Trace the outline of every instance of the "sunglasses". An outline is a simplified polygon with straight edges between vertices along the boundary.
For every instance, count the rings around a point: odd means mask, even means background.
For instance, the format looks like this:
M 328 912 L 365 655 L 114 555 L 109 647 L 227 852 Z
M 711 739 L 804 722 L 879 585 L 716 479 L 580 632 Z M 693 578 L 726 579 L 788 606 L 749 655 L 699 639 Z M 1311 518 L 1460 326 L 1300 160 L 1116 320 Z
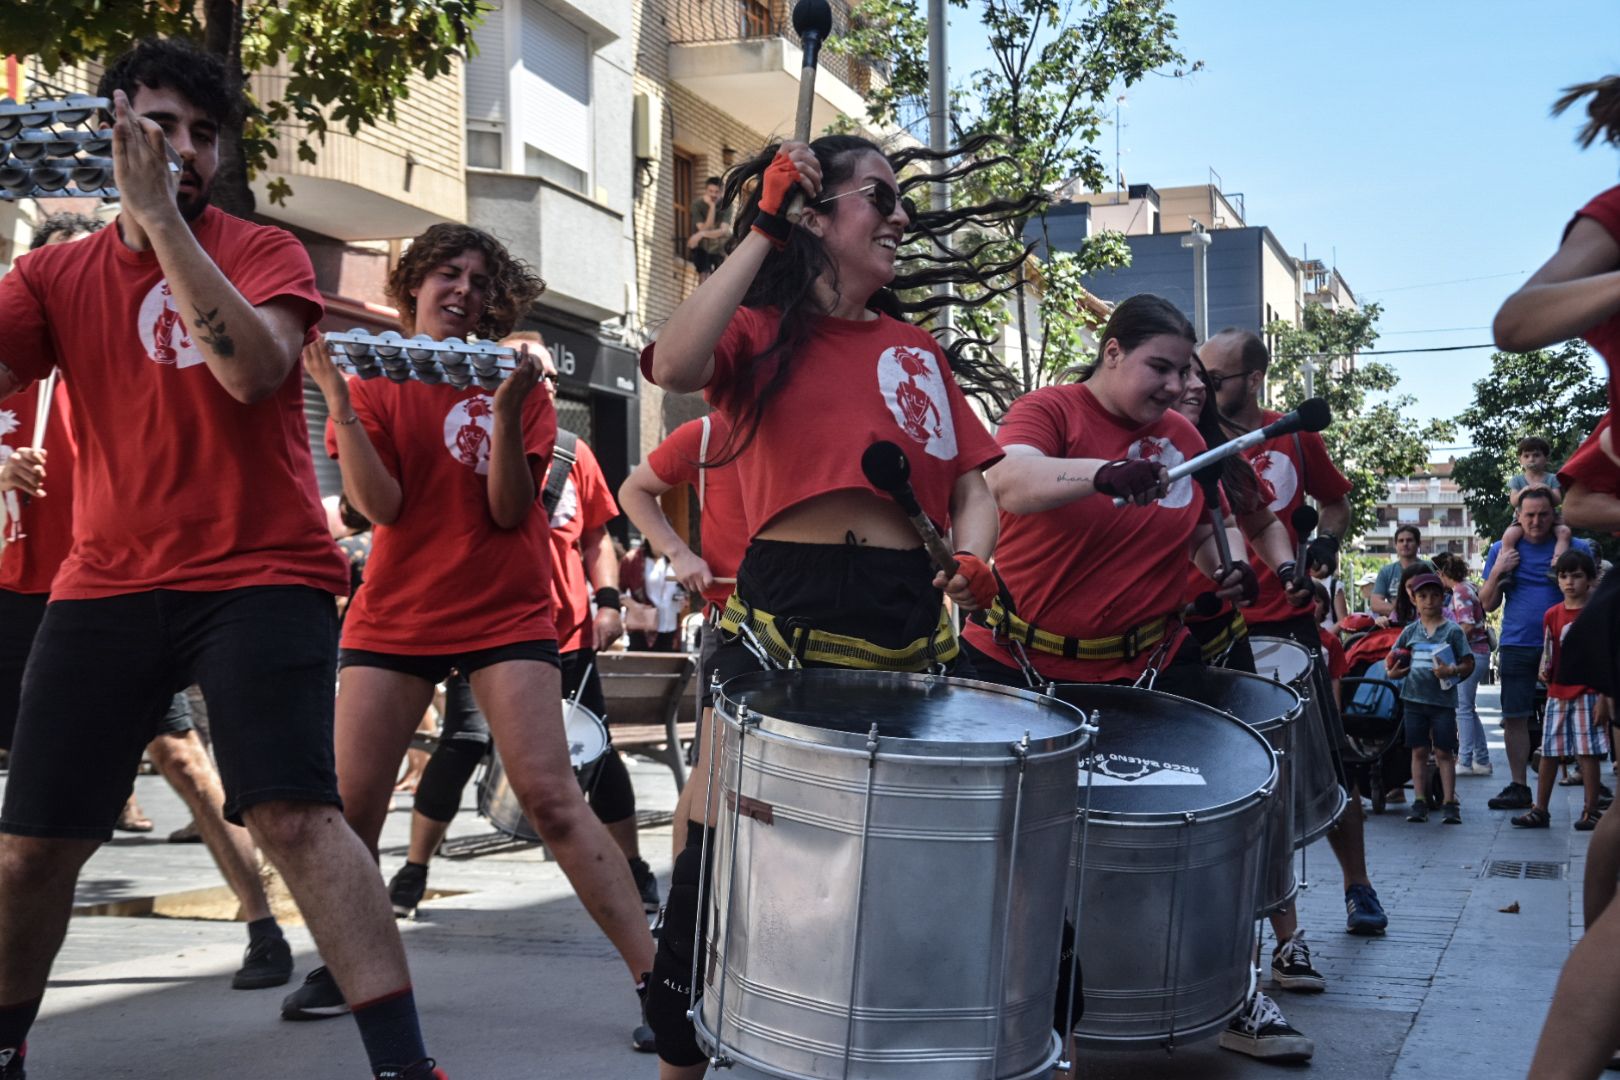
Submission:
M 1242 371 L 1233 373 L 1221 374 L 1205 371 L 1205 378 L 1211 390 L 1218 393 L 1225 382 L 1234 379 L 1240 379 L 1246 377 L 1250 372 Z
M 834 195 L 819 198 L 813 205 L 822 206 L 851 195 L 864 194 L 869 202 L 877 209 L 880 215 L 887 217 L 893 213 L 897 206 L 903 207 L 909 221 L 915 218 L 914 206 L 909 198 L 902 198 L 896 189 L 884 182 L 875 181 L 870 184 Z

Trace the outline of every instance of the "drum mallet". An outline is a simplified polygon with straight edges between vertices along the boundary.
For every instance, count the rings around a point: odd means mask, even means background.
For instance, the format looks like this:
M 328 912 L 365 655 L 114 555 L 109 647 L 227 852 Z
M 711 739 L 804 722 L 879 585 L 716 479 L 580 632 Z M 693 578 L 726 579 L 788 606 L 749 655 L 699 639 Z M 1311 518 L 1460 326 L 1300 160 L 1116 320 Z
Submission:
M 1332 420 L 1331 408 L 1323 398 L 1312 398 L 1303 402 L 1295 409 L 1272 423 L 1208 450 L 1168 470 L 1168 483 L 1193 474 L 1205 467 L 1277 437 L 1301 431 L 1318 432 L 1329 426 Z M 1128 500 L 1122 497 L 1115 497 L 1114 506 L 1124 507 Z
M 38 397 L 36 403 L 35 424 L 30 448 L 37 451 L 42 451 L 54 397 L 54 393 L 58 378 L 58 369 L 52 368 L 46 378 L 40 382 Z M 31 501 L 31 497 L 25 493 L 21 497 L 21 505 L 27 506 Z
M 1291 513 L 1290 522 L 1296 536 L 1297 556 L 1293 579 L 1295 589 L 1304 589 L 1308 587 L 1310 580 L 1308 569 L 1308 550 L 1310 537 L 1319 524 L 1319 513 L 1313 508 L 1303 503 Z
M 822 45 L 832 32 L 833 13 L 828 0 L 796 0 L 791 16 L 793 28 L 800 37 L 803 49 L 798 101 L 795 118 L 794 140 L 806 143 L 810 141 L 819 53 Z M 784 208 L 783 216 L 790 222 L 797 223 L 806 201 L 806 195 L 802 187 L 795 186 Z
M 907 516 L 935 563 L 949 578 L 957 572 L 958 562 L 931 520 L 921 508 L 909 480 L 910 472 L 909 459 L 897 444 L 887 441 L 878 441 L 869 446 L 862 455 L 861 464 L 866 478 L 873 486 L 893 499 Z

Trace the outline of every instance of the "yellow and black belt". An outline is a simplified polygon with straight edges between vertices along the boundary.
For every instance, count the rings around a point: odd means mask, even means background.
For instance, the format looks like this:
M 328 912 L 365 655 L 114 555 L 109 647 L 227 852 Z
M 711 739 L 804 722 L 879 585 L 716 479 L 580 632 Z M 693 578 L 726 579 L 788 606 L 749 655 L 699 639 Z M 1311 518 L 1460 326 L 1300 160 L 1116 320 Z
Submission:
M 982 623 L 997 634 L 1046 654 L 1081 660 L 1131 659 L 1160 645 L 1170 631 L 1171 620 L 1167 617 L 1159 617 L 1118 635 L 1087 639 L 1075 638 L 1040 629 L 1009 610 L 1002 598 L 998 599 L 978 617 Z
M 1202 659 L 1207 664 L 1212 664 L 1234 646 L 1249 636 L 1249 628 L 1241 611 L 1234 609 L 1222 629 L 1214 636 L 1200 645 Z
M 731 637 L 738 636 L 746 626 L 758 644 L 773 661 L 785 667 L 805 663 L 818 663 L 850 668 L 910 672 L 919 672 L 956 658 L 961 648 L 950 616 L 943 603 L 934 633 L 897 649 L 887 648 L 858 637 L 839 634 L 796 624 L 796 620 L 779 618 L 750 605 L 734 593 L 728 600 L 718 624 L 720 630 Z

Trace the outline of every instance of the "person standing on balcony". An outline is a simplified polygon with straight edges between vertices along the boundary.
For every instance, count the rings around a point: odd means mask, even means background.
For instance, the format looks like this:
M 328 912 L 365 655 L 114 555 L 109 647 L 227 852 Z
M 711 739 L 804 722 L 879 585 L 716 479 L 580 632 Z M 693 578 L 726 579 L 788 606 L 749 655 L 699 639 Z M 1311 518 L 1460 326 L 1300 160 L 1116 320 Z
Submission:
M 691 204 L 690 213 L 693 229 L 687 242 L 690 259 L 698 273 L 700 283 L 706 280 L 725 258 L 726 238 L 731 234 L 731 209 L 722 202 L 723 186 L 720 177 L 711 176 L 706 179 L 704 193 Z

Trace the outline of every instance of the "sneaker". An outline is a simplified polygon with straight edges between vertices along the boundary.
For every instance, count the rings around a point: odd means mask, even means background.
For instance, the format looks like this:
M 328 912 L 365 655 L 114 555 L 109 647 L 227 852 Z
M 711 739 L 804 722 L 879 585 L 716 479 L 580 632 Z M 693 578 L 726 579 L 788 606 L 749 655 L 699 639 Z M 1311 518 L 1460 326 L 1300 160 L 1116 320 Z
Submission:
M 1388 924 L 1388 919 L 1373 887 L 1369 885 L 1356 884 L 1348 887 L 1345 892 L 1345 898 L 1348 917 L 1346 931 L 1352 935 L 1367 936 L 1383 934 Z
M 384 1066 L 376 1075 L 376 1080 L 449 1080 L 443 1070 L 437 1068 L 433 1059 L 426 1059 L 408 1067 Z
M 1446 825 L 1460 825 L 1462 821 L 1459 802 L 1453 801 L 1443 804 L 1443 812 L 1442 823 Z
M 1428 820 L 1429 812 L 1428 801 L 1424 798 L 1419 798 L 1414 800 L 1413 804 L 1406 818 L 1408 823 L 1424 823 Z
M 647 1021 L 646 1005 L 647 987 L 652 976 L 650 972 L 643 975 L 641 982 L 637 985 L 637 993 L 640 1000 L 641 1022 L 632 1032 L 631 1045 L 633 1050 L 639 1053 L 656 1053 L 656 1036 Z
M 424 897 L 428 872 L 428 866 L 407 861 L 396 873 L 391 880 L 388 887 L 389 898 L 396 918 L 413 918 Z
M 1488 761 L 1482 762 L 1475 762 L 1471 769 L 1472 775 L 1481 776 L 1491 776 L 1494 772 L 1494 766 Z
M 1510 782 L 1498 795 L 1487 801 L 1488 808 L 1494 810 L 1527 810 L 1533 806 L 1534 801 L 1528 785 Z
M 645 861 L 639 858 L 631 858 L 629 863 L 645 912 L 651 914 L 657 913 L 660 908 L 660 895 L 656 876 Z
M 0 1050 L 0 1080 L 25 1080 L 25 1073 L 24 1066 L 26 1054 L 26 1042 L 20 1047 Z
M 336 983 L 325 966 L 321 966 L 310 972 L 302 985 L 283 1000 L 281 1007 L 282 1018 L 286 1020 L 319 1020 L 348 1014 L 350 1009 Z
M 1594 831 L 1602 815 L 1598 812 L 1587 809 L 1573 825 L 1573 829 L 1577 831 Z
M 1304 931 L 1298 930 L 1289 940 L 1277 946 L 1271 963 L 1273 982 L 1284 989 L 1300 992 L 1322 992 L 1325 988 L 1325 979 L 1313 967 Z
M 1285 1017 L 1271 999 L 1257 991 L 1246 1009 L 1239 1013 L 1219 1036 L 1219 1046 L 1259 1059 L 1277 1062 L 1307 1062 L 1314 1054 L 1314 1042 L 1287 1024 Z
M 250 942 L 245 951 L 243 965 L 233 976 L 231 987 L 240 990 L 269 988 L 284 985 L 290 980 L 294 965 L 289 943 L 281 936 L 266 936 Z
M 1550 828 L 1550 816 L 1547 811 L 1533 806 L 1526 813 L 1511 818 L 1510 822 L 1514 827 L 1523 828 Z

